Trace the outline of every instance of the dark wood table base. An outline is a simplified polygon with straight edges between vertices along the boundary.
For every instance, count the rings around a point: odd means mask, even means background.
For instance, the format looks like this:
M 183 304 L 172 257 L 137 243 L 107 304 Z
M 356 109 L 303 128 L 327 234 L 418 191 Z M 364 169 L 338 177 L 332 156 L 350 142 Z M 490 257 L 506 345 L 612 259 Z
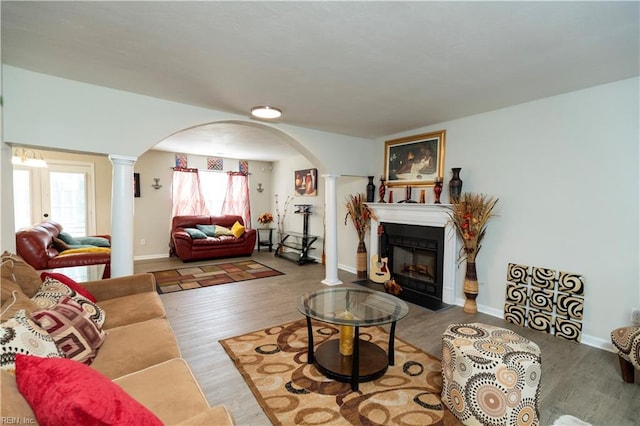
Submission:
M 342 382 L 353 383 L 352 367 L 353 363 L 353 356 L 345 356 L 339 353 L 339 339 L 333 339 L 325 342 L 318 347 L 315 351 L 315 365 L 325 376 Z M 382 348 L 370 342 L 361 340 L 359 342 L 359 356 L 357 382 L 364 382 L 374 380 L 384 375 L 388 367 L 388 355 Z
M 308 364 L 314 364 L 325 375 L 336 380 L 351 383 L 352 391 L 358 391 L 358 383 L 374 380 L 384 375 L 389 365 L 393 366 L 395 362 L 394 355 L 394 340 L 396 321 L 392 322 L 390 327 L 388 353 L 378 346 L 370 342 L 359 339 L 359 326 L 354 326 L 354 336 L 353 355 L 345 356 L 340 353 L 339 339 L 334 339 L 324 342 L 314 351 L 312 323 L 311 318 L 307 315 L 308 347 Z M 356 370 L 359 374 L 351 374 Z

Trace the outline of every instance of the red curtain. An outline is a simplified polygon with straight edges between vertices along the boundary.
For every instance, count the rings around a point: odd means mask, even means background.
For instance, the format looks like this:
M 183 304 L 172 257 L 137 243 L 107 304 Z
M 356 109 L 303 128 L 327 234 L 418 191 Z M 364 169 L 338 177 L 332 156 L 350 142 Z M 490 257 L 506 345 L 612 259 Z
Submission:
M 228 181 L 226 194 L 221 213 L 224 215 L 228 214 L 242 216 L 246 228 L 251 228 L 251 218 L 249 194 L 248 176 L 244 173 L 236 172 L 228 172 Z

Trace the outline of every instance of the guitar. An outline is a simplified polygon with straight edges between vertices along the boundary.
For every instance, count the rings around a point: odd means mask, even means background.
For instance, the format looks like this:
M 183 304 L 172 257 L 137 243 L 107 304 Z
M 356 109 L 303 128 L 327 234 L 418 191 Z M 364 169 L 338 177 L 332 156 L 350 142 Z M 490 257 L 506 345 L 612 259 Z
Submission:
M 383 226 L 379 224 L 378 229 L 378 254 L 372 256 L 371 263 L 370 274 L 369 279 L 377 283 L 383 283 L 390 279 L 391 275 L 389 270 L 387 266 L 388 264 L 388 258 L 381 256 L 382 250 L 382 240 Z

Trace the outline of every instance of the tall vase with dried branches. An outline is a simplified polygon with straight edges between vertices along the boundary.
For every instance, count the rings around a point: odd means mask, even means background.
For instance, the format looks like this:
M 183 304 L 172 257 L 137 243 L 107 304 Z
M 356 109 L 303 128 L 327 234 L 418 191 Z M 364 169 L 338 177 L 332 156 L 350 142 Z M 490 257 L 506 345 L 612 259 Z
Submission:
M 346 205 L 347 212 L 345 216 L 345 226 L 349 217 L 350 217 L 358 236 L 359 241 L 358 245 L 356 263 L 357 279 L 367 279 L 367 254 L 365 240 L 366 233 L 370 228 L 370 223 L 371 219 L 377 220 L 373 211 L 365 204 L 366 200 L 366 194 L 361 193 L 354 195 L 349 195 Z
M 289 205 L 293 199 L 291 196 L 287 196 L 286 200 L 285 200 L 283 208 L 283 212 L 281 213 L 278 200 L 278 194 L 275 194 L 275 207 L 277 223 L 278 238 L 281 242 L 284 235 L 284 228 L 286 219 L 286 215 L 289 209 Z
M 463 242 L 460 252 L 460 260 L 466 260 L 466 271 L 464 285 L 465 302 L 464 311 L 468 313 L 477 313 L 476 299 L 478 294 L 478 286 L 476 264 L 476 258 L 481 247 L 481 243 L 485 235 L 487 224 L 490 218 L 494 216 L 493 211 L 498 199 L 484 194 L 468 193 L 463 193 L 456 204 L 452 205 L 449 215 L 458 236 Z

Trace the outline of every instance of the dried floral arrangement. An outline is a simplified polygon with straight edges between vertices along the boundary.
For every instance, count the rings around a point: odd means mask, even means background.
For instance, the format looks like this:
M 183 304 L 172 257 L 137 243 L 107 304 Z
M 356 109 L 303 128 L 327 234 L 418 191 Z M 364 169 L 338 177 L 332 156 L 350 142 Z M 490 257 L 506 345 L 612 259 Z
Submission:
M 460 255 L 462 261 L 465 257 L 468 262 L 475 262 L 476 257 L 481 247 L 481 243 L 485 235 L 487 224 L 490 218 L 494 216 L 493 211 L 498 199 L 484 194 L 470 193 L 463 193 L 460 197 L 458 203 L 452 205 L 449 213 L 450 219 L 454 226 L 458 235 L 463 242 Z
M 260 224 L 267 224 L 272 222 L 273 220 L 274 219 L 272 214 L 268 212 L 265 212 L 260 214 L 257 220 Z
M 286 215 L 289 209 L 289 206 L 293 199 L 291 196 L 287 196 L 283 208 L 283 213 L 281 214 L 279 206 L 278 198 L 278 194 L 275 194 L 276 218 L 277 216 L 277 226 L 279 238 L 283 238 L 284 234 L 284 228 L 286 219 Z
M 370 219 L 378 220 L 374 213 L 366 204 L 366 194 L 362 193 L 354 195 L 349 195 L 346 205 L 347 212 L 345 216 L 345 226 L 347 223 L 347 219 L 350 217 L 358 235 L 359 242 L 363 242 L 367 231 L 370 229 Z

